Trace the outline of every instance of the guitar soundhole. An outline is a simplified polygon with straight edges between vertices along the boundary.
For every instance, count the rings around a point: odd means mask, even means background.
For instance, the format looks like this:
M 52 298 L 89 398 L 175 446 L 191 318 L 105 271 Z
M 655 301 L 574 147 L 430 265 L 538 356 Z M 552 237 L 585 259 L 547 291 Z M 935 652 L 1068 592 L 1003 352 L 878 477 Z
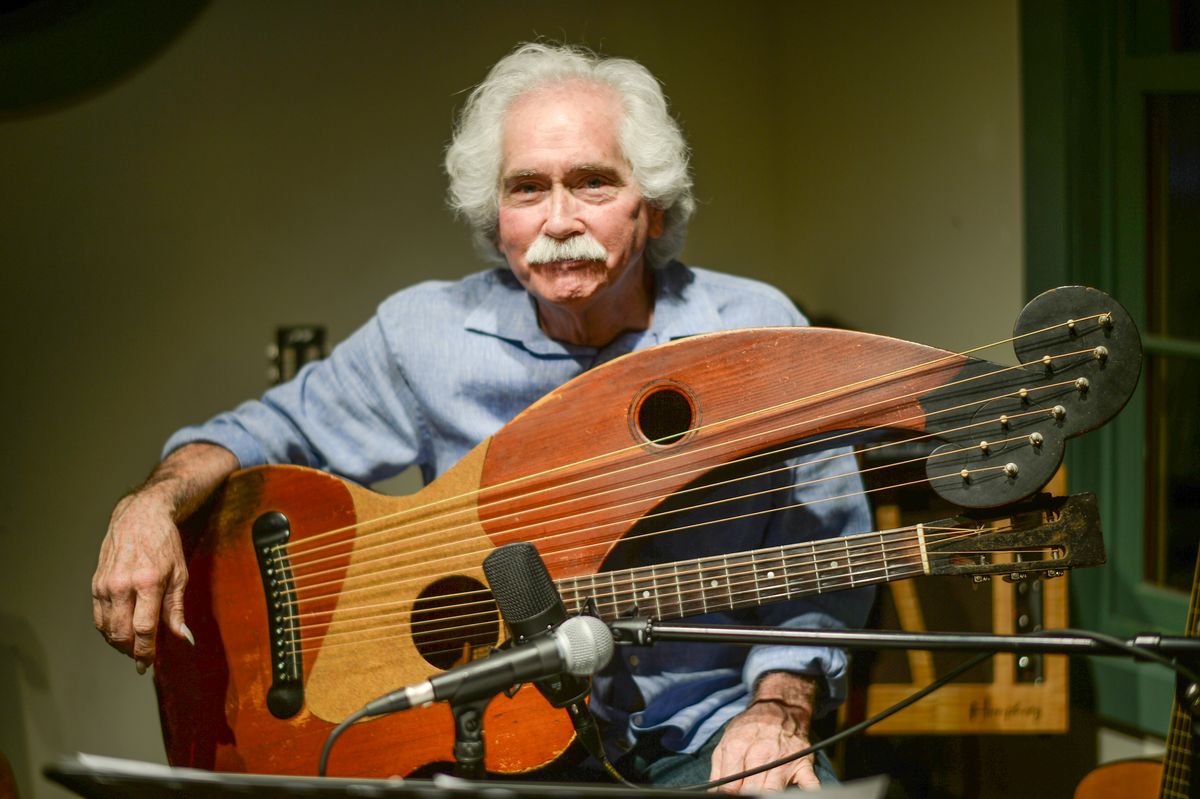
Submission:
M 423 590 L 414 604 L 412 619 L 413 642 L 421 656 L 432 665 L 443 670 L 482 655 L 499 641 L 499 613 L 490 592 L 480 581 L 464 576 L 452 576 L 435 581 Z
M 647 441 L 660 446 L 673 444 L 681 440 L 695 425 L 695 407 L 692 399 L 682 388 L 672 384 L 654 387 L 642 396 L 635 409 L 636 428 Z

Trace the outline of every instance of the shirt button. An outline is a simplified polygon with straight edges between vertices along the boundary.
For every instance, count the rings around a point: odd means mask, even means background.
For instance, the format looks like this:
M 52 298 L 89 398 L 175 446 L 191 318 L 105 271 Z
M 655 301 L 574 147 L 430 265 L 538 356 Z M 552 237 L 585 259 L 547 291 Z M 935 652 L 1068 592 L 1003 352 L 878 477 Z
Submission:
M 631 655 L 628 659 L 628 662 L 631 667 L 637 667 L 640 662 L 639 658 L 635 655 Z

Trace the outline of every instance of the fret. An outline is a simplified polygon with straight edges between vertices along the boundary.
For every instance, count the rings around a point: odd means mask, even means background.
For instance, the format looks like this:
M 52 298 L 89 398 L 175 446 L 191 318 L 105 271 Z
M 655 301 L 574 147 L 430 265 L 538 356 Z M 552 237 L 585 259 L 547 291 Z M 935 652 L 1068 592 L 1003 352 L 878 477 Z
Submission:
M 619 604 L 619 595 L 616 582 L 616 572 L 609 572 L 609 579 L 613 608 L 613 614 L 614 618 L 619 618 L 622 616 Z
M 588 582 L 588 587 L 585 596 L 580 597 L 580 609 L 586 606 L 588 599 L 592 599 L 598 611 L 602 613 L 596 590 L 596 576 L 593 574 L 585 577 Z
M 841 539 L 814 542 L 812 546 L 814 563 L 817 570 L 818 592 L 838 590 L 848 587 L 851 583 L 850 578 L 850 571 L 844 544 Z
M 578 602 L 578 578 L 566 578 L 555 582 L 556 587 L 568 613 L 579 613 Z
M 711 611 L 730 607 L 729 575 L 727 567 L 723 559 L 706 558 L 707 563 L 701 561 L 698 576 L 700 581 L 701 595 L 705 613 Z
M 628 578 L 630 601 L 631 607 L 627 613 L 630 615 L 643 616 L 642 607 L 642 602 L 636 576 L 639 570 L 631 569 L 626 572 Z
M 663 619 L 663 614 L 657 582 L 656 569 L 653 565 L 650 568 L 650 583 L 654 601 L 656 614 L 656 618 Z
M 725 570 L 729 597 L 728 607 L 744 607 L 762 604 L 764 600 L 759 589 L 757 570 L 755 568 L 753 552 L 743 552 L 730 555 L 724 557 Z
M 668 597 L 667 611 L 662 618 L 671 619 L 677 619 L 683 615 L 688 615 L 683 602 L 683 587 L 679 583 L 679 563 L 671 563 L 671 578 L 664 577 L 665 586 L 659 589 L 659 595 Z
M 691 562 L 685 562 L 684 580 L 681 584 L 679 577 L 679 564 L 675 564 L 675 581 L 678 591 L 681 616 L 691 616 L 706 612 L 703 589 L 699 582 L 698 573 L 698 564 Z
M 889 533 L 893 541 L 889 544 L 882 543 L 884 533 L 880 532 L 881 546 L 885 548 L 885 564 L 889 565 L 891 575 L 888 579 L 893 579 L 897 576 L 909 576 L 914 574 L 913 569 L 922 574 L 927 573 L 927 569 L 923 562 L 924 550 L 924 542 L 923 537 L 919 539 L 910 535 L 907 531 L 902 535 L 900 530 L 894 530 Z
M 787 562 L 787 554 L 784 546 L 779 546 L 783 582 L 786 593 L 786 598 L 790 599 L 792 595 L 790 578 L 788 573 Z
M 756 591 L 760 602 L 767 603 L 780 601 L 790 596 L 790 591 L 787 584 L 786 569 L 786 560 L 781 546 L 779 555 L 774 554 L 759 556 L 758 552 L 766 553 L 766 549 L 750 553 L 753 563 Z
M 882 530 L 877 533 L 879 540 L 879 547 L 880 557 L 883 567 L 883 581 L 887 582 L 891 580 L 888 564 L 888 554 L 884 542 Z
M 722 561 L 724 576 L 724 584 L 726 595 L 726 601 L 717 609 L 726 609 L 734 605 L 734 597 L 736 593 L 736 584 L 730 571 L 728 555 L 724 553 L 721 557 Z
M 843 537 L 842 540 L 844 546 L 845 552 L 847 571 L 849 575 L 851 588 L 855 586 L 855 577 L 848 537 Z

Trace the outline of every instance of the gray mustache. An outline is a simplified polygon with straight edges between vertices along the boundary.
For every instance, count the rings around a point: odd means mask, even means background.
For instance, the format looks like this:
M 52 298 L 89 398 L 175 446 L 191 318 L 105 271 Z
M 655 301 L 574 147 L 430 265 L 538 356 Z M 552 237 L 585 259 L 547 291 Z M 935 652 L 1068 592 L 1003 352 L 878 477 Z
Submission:
M 526 260 L 529 264 L 539 264 L 560 261 L 586 260 L 591 261 L 607 261 L 608 251 L 593 237 L 587 233 L 582 233 L 568 239 L 558 240 L 542 234 L 530 245 L 525 254 Z

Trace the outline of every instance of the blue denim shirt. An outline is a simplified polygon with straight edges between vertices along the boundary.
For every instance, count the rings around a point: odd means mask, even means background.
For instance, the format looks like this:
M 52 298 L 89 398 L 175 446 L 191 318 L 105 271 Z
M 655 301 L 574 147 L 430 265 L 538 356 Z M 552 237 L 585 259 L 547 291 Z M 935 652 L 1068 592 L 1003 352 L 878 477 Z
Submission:
M 600 350 L 551 340 L 540 328 L 533 300 L 506 269 L 489 270 L 454 282 L 426 282 L 401 291 L 381 303 L 375 316 L 321 361 L 305 366 L 294 380 L 205 423 L 180 430 L 168 440 L 163 453 L 197 440 L 220 444 L 234 453 L 243 467 L 272 463 L 293 463 L 323 469 L 367 485 L 417 464 L 428 483 L 535 400 L 593 367 L 627 353 L 694 334 L 746 327 L 803 325 L 807 322 L 781 293 L 763 283 L 674 263 L 655 271 L 655 307 L 650 329 L 625 333 Z M 842 700 L 847 662 L 843 651 L 830 648 L 663 643 L 649 648 L 623 648 L 594 683 L 592 709 L 608 723 L 614 744 L 627 744 L 639 732 L 658 730 L 667 749 L 692 753 L 747 705 L 754 681 L 767 671 L 786 670 L 824 678 L 821 714 Z M 851 455 L 757 480 L 811 484 L 746 500 L 761 505 L 810 505 L 655 540 L 636 554 L 642 562 L 669 561 L 868 531 L 872 525 Z M 768 624 L 807 628 L 862 626 L 873 596 L 870 588 L 810 597 L 767 606 L 697 617 L 708 623 Z M 850 495 L 857 498 L 812 503 L 823 498 Z M 813 483 L 813 477 L 849 474 Z

